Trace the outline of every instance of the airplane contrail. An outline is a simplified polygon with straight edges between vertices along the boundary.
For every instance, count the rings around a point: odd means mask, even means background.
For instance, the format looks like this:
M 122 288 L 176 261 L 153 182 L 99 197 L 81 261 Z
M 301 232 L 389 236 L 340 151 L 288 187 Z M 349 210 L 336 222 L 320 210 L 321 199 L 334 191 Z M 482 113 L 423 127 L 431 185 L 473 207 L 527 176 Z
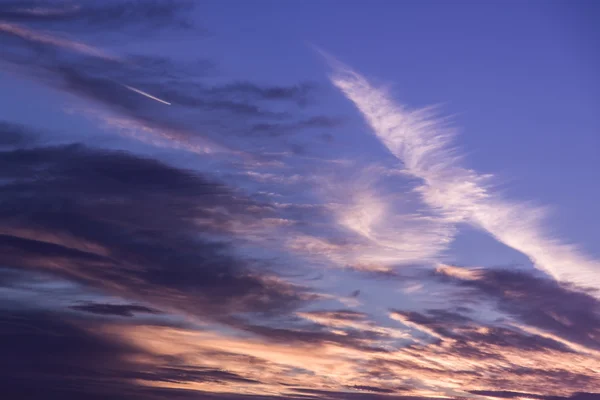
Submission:
M 151 95 L 139 89 L 126 85 L 121 85 L 128 89 L 142 95 L 159 102 L 167 105 L 171 105 L 171 103 Z

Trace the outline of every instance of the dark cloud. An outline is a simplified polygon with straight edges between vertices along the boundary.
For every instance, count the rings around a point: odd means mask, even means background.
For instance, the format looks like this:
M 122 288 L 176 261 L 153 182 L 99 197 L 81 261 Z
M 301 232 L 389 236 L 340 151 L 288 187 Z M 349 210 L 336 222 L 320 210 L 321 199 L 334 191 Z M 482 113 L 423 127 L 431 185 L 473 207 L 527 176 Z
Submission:
M 228 324 L 238 312 L 266 318 L 295 309 L 311 297 L 301 289 L 279 280 L 263 263 L 235 254 L 236 233 L 231 222 L 258 220 L 272 211 L 225 186 L 194 172 L 175 168 L 161 162 L 124 152 L 95 149 L 77 145 L 8 149 L 0 152 L 0 266 L 0 282 L 3 286 L 27 289 L 39 272 L 51 288 L 57 277 L 77 283 L 93 293 L 116 295 L 134 303 L 85 302 L 68 307 L 78 313 L 26 311 L 23 307 L 38 307 L 24 298 L 15 310 L 4 314 L 0 324 L 2 337 L 1 386 L 11 399 L 169 399 L 174 398 L 259 399 L 263 396 L 231 395 L 145 387 L 139 382 L 242 384 L 254 385 L 260 382 L 232 372 L 199 365 L 187 365 L 177 358 L 158 359 L 104 331 L 99 324 L 139 323 L 138 319 L 120 317 L 159 313 L 155 308 L 179 311 Z M 308 342 L 321 343 L 329 339 L 316 333 L 300 332 L 295 340 L 290 330 L 290 343 Z M 4 123 L 3 129 L 26 141 L 27 129 Z M 254 333 L 267 338 L 284 337 L 286 333 L 256 329 Z M 38 287 L 29 289 L 36 299 L 57 294 Z M 151 360 L 140 364 L 136 359 Z M 138 305 L 138 301 L 154 307 Z
M 472 299 L 493 301 L 499 309 L 526 324 L 546 330 L 571 341 L 591 348 L 600 349 L 600 301 L 590 293 L 582 289 L 541 276 L 532 275 L 526 272 L 502 269 L 481 269 L 476 271 L 476 279 L 465 280 L 452 277 L 441 272 L 436 275 L 446 281 L 452 282 L 469 289 L 465 296 Z
M 412 311 L 406 311 L 392 310 L 397 314 L 402 316 L 413 323 L 430 329 L 441 337 L 453 340 L 452 351 L 466 358 L 475 358 L 502 357 L 494 352 L 486 352 L 486 346 L 495 346 L 518 349 L 528 351 L 544 351 L 549 349 L 564 352 L 572 352 L 567 346 L 555 340 L 538 335 L 529 334 L 503 326 L 493 326 L 482 323 L 460 314 L 445 310 L 427 310 L 426 314 Z
M 189 366 L 176 357 L 157 357 L 127 343 L 101 329 L 95 320 L 70 317 L 66 314 L 21 310 L 17 313 L 2 309 L 0 313 L 0 350 L 4 356 L 0 360 L 0 381 L 4 395 L 11 399 L 49 399 L 74 400 L 82 398 L 99 399 L 133 400 L 152 399 L 156 400 L 177 399 L 254 400 L 278 400 L 303 397 L 309 395 L 317 399 L 332 399 L 381 400 L 385 399 L 414 400 L 427 398 L 411 396 L 383 396 L 396 392 L 394 388 L 386 388 L 369 385 L 357 385 L 346 391 L 330 391 L 305 388 L 292 388 L 293 392 L 279 396 L 257 395 L 229 393 L 213 393 L 196 390 L 157 388 L 144 385 L 156 383 L 180 384 L 185 383 L 239 384 L 254 385 L 260 382 L 229 371 L 201 366 Z
M 127 89 L 126 87 L 109 78 L 101 76 L 96 76 L 86 73 L 80 69 L 65 65 L 59 67 L 54 71 L 58 76 L 63 88 L 68 91 L 106 104 L 116 109 L 133 114 L 140 113 L 149 104 L 153 105 L 153 101 Z
M 372 386 L 362 385 L 354 385 L 356 386 L 352 386 L 352 388 L 357 390 L 370 392 L 381 393 L 393 393 L 396 391 L 391 389 L 380 388 Z
M 289 123 L 270 123 L 266 122 L 254 124 L 251 128 L 251 133 L 255 135 L 264 135 L 274 137 L 311 129 L 327 129 L 334 128 L 340 125 L 341 123 L 340 119 L 323 116 L 314 116 L 307 119 Z
M 282 86 L 259 86 L 250 82 L 235 82 L 218 87 L 209 88 L 209 93 L 219 96 L 223 95 L 236 98 L 240 100 L 287 100 L 295 102 L 300 105 L 306 105 L 314 93 L 316 86 L 314 83 L 303 83 L 296 85 L 284 87 Z
M 30 145 L 38 136 L 38 135 L 25 127 L 17 124 L 15 124 L 0 120 L 0 149 L 3 147 L 22 147 Z
M 393 400 L 428 400 L 432 398 L 424 396 L 423 397 L 415 396 L 393 395 L 394 391 L 389 391 L 379 388 L 375 388 L 376 390 L 371 390 L 371 391 L 380 393 L 367 393 L 361 392 L 365 389 L 360 389 L 360 385 L 355 392 L 347 391 L 344 392 L 340 391 L 333 391 L 309 389 L 299 388 L 295 388 L 294 391 L 312 395 L 319 399 L 323 399 L 340 400 L 344 399 L 353 400 L 386 400 L 384 399 Z M 366 388 L 371 386 L 362 386 Z
M 0 6 L 0 20 L 6 21 L 0 27 L 0 43 L 4 47 L 2 65 L 13 73 L 26 76 L 94 102 L 116 112 L 130 120 L 168 133 L 168 138 L 178 143 L 204 138 L 229 148 L 241 148 L 248 153 L 257 146 L 262 151 L 268 148 L 286 149 L 290 146 L 286 141 L 276 142 L 270 139 L 276 136 L 318 129 L 329 130 L 337 127 L 341 120 L 324 115 L 311 115 L 302 110 L 313 98 L 317 89 L 314 83 L 273 86 L 239 81 L 217 85 L 205 83 L 203 79 L 217 69 L 210 60 L 180 61 L 160 56 L 139 54 L 120 56 L 53 33 L 54 28 L 61 32 L 77 23 L 87 28 L 92 23 L 98 33 L 106 34 L 120 32 L 127 36 L 129 27 L 144 23 L 148 26 L 176 24 L 180 14 L 187 15 L 194 2 L 142 1 L 109 2 L 97 4 L 86 2 L 64 12 L 47 12 L 48 6 L 20 5 L 10 2 Z M 145 92 L 172 104 L 168 106 L 128 89 L 125 85 Z M 44 31 L 38 29 L 40 23 Z M 12 24 L 18 20 L 20 25 Z
M 2 354 L 0 361 L 0 384 L 4 397 L 12 399 L 51 399 L 74 400 L 83 398 L 127 400 L 189 398 L 202 397 L 202 392 L 164 389 L 158 390 L 140 385 L 139 381 L 179 383 L 204 382 L 222 383 L 233 382 L 251 384 L 258 382 L 227 371 L 204 367 L 181 365 L 176 359 L 161 360 L 104 332 L 100 333 L 95 323 L 91 320 L 69 318 L 66 314 L 22 310 L 18 312 L 1 309 L 0 314 L 0 350 Z M 131 361 L 139 357 L 152 359 L 151 363 Z
M 164 56 L 148 54 L 131 54 L 124 57 L 126 62 L 131 68 L 131 70 L 126 69 L 113 71 L 113 77 L 119 79 L 128 79 L 130 71 L 135 71 L 137 78 L 143 81 L 151 81 L 157 79 L 163 79 L 171 82 L 175 82 L 200 76 L 210 76 L 216 73 L 217 67 L 215 63 L 210 60 L 201 58 L 191 61 L 175 60 Z M 95 64 L 91 63 L 88 67 L 90 71 L 94 71 Z
M 146 381 L 177 383 L 204 382 L 216 382 L 218 383 L 231 382 L 255 384 L 261 382 L 251 379 L 245 378 L 237 374 L 226 371 L 207 368 L 188 366 L 190 367 L 160 367 L 152 369 L 148 372 L 142 372 L 128 371 L 125 376 L 132 379 L 140 379 Z
M 545 368 L 517 366 L 502 366 L 496 370 L 500 374 L 496 382 L 502 387 L 510 383 L 506 380 L 502 378 L 506 374 L 510 374 L 513 376 L 525 376 L 530 379 L 534 379 L 540 382 L 542 381 L 549 385 L 556 387 L 567 387 L 575 389 L 598 387 L 598 379 L 596 374 L 589 375 L 573 372 L 572 371 L 558 368 Z M 534 391 L 540 393 L 548 393 L 543 384 L 538 384 Z M 513 382 L 511 386 L 515 387 Z
M 464 381 L 475 382 L 480 387 L 510 390 L 527 390 L 539 394 L 561 393 L 567 388 L 591 389 L 597 385 L 597 378 L 586 368 L 574 368 L 573 362 L 560 362 L 564 360 L 579 360 L 583 354 L 566 345 L 562 341 L 529 332 L 507 321 L 483 322 L 449 310 L 434 309 L 423 312 L 394 310 L 392 315 L 409 326 L 429 335 L 428 339 L 405 347 L 404 351 L 416 356 L 412 359 L 386 360 L 374 360 L 369 366 L 369 373 L 375 377 L 387 376 L 396 369 L 421 371 L 424 375 L 444 377 L 449 374 L 453 377 L 463 376 Z M 451 372 L 447 371 L 447 361 L 453 365 Z M 526 360 L 538 360 L 535 362 L 523 362 Z M 431 360 L 424 363 L 420 360 Z
M 57 399 L 61 397 L 65 399 L 90 398 L 108 398 L 107 393 L 117 394 L 125 382 L 119 377 L 119 373 L 131 366 L 126 360 L 127 356 L 136 355 L 137 350 L 103 335 L 94 334 L 92 330 L 83 328 L 73 321 L 68 322 L 63 316 L 46 313 L 21 311 L 17 314 L 2 310 L 0 314 L 0 331 L 1 335 L 0 348 L 2 355 L 0 359 L 0 379 L 3 395 L 12 399 Z
M 505 398 L 526 397 L 536 399 L 542 399 L 545 397 L 538 395 L 534 394 L 517 392 L 507 391 L 480 390 L 474 390 L 468 392 L 471 393 L 484 396 L 488 396 L 501 398 Z
M 139 313 L 144 314 L 156 314 L 161 313 L 154 309 L 144 306 L 133 304 L 116 304 L 94 303 L 84 303 L 86 304 L 75 305 L 70 307 L 71 309 L 88 313 L 103 315 L 109 315 L 125 317 L 133 317 L 134 315 Z
M 316 311 L 306 312 L 307 315 L 313 315 L 319 317 L 323 317 L 329 319 L 347 321 L 357 321 L 364 320 L 368 317 L 364 313 L 352 310 L 318 310 Z
M 89 32 L 93 29 L 128 30 L 144 28 L 144 32 L 164 28 L 191 29 L 194 25 L 189 18 L 189 13 L 193 7 L 192 1 L 182 0 L 105 0 L 100 2 L 86 1 L 76 1 L 2 0 L 0 4 L 0 20 L 11 22 L 32 24 L 42 27 L 55 27 Z
M 27 272 L 19 269 L 15 269 L 3 267 L 0 267 L 0 287 L 15 287 L 23 283 L 34 281 L 36 280 L 33 274 Z
M 241 99 L 233 88 L 219 88 L 184 81 L 185 76 L 173 77 L 179 73 L 174 70 L 176 66 L 161 61 L 162 68 L 151 62 L 139 63 L 136 58 L 135 64 L 131 65 L 102 61 L 92 67 L 59 61 L 44 69 L 51 72 L 55 81 L 51 85 L 60 87 L 64 90 L 103 104 L 130 117 L 160 128 L 187 131 L 191 136 L 208 134 L 204 132 L 198 132 L 195 128 L 199 122 L 216 130 L 221 134 L 241 136 L 249 135 L 256 136 L 264 135 L 273 136 L 310 129 L 321 128 L 328 129 L 338 127 L 340 120 L 325 116 L 312 116 L 299 121 L 289 121 L 294 118 L 289 112 L 273 111 L 260 102 L 260 98 Z M 137 88 L 170 103 L 175 107 L 193 108 L 204 113 L 193 119 L 186 117 L 177 121 L 160 103 L 127 89 L 124 84 Z M 155 113 L 161 106 L 164 113 Z M 211 139 L 218 139 L 217 135 L 212 135 Z M 214 119 L 218 116 L 226 119 Z M 167 81 L 164 76 L 171 76 Z
M 534 394 L 509 391 L 480 390 L 474 390 L 469 392 L 471 393 L 483 396 L 487 396 L 499 398 L 519 398 L 523 397 L 535 399 L 546 400 L 596 400 L 600 399 L 600 393 L 575 393 L 571 396 L 567 397 L 559 396 L 547 396 Z
M 389 399 L 417 400 L 423 397 L 397 395 L 421 385 L 407 375 L 421 374 L 428 382 L 447 379 L 477 382 L 479 388 L 515 388 L 518 376 L 530 379 L 519 390 L 549 383 L 552 391 L 595 387 L 596 379 L 581 368 L 574 372 L 552 365 L 552 356 L 576 357 L 580 355 L 557 340 L 526 332 L 514 326 L 479 322 L 463 307 L 417 311 L 394 310 L 393 314 L 435 337 L 424 340 L 376 323 L 366 314 L 351 310 L 300 311 L 318 296 L 285 281 L 273 271 L 283 268 L 277 259 L 266 261 L 239 244 L 247 244 L 237 232 L 267 218 L 291 217 L 300 226 L 303 219 L 324 222 L 334 218 L 327 206 L 308 210 L 299 205 L 270 204 L 256 200 L 208 176 L 126 152 L 95 149 L 79 144 L 46 147 L 35 140 L 39 135 L 22 126 L 0 122 L 0 283 L 3 293 L 21 289 L 20 298 L 0 313 L 0 388 L 9 399 L 171 399 L 270 400 L 290 398 L 378 400 Z M 192 1 L 49 2 L 0 0 L 0 44 L 3 48 L 2 67 L 85 99 L 131 121 L 168 133 L 168 139 L 183 142 L 202 137 L 247 150 L 284 146 L 297 154 L 306 154 L 307 145 L 280 139 L 300 132 L 327 140 L 342 121 L 326 115 L 314 115 L 308 109 L 319 89 L 313 82 L 277 86 L 238 81 L 216 85 L 203 80 L 218 69 L 210 60 L 182 61 L 155 55 L 119 55 L 83 44 L 83 40 L 141 39 L 139 33 L 164 32 L 166 28 L 191 29 Z M 276 367 L 293 377 L 314 375 L 314 370 L 288 366 L 284 356 L 275 361 L 227 351 L 201 350 L 193 357 L 151 354 L 130 343 L 145 343 L 124 327 L 146 328 L 145 320 L 159 319 L 172 330 L 157 340 L 166 345 L 165 337 L 180 329 L 200 337 L 204 328 L 225 341 L 248 340 L 248 345 L 288 346 L 317 353 L 332 346 L 349 350 L 338 359 L 361 378 L 341 384 L 337 392 L 281 383 L 291 392 L 278 396 L 218 393 L 144 386 L 160 384 L 211 383 L 234 388 L 261 385 L 258 377 L 217 368 L 218 359 L 232 360 L 251 369 Z M 467 290 L 464 298 L 471 302 L 494 301 L 500 311 L 522 322 L 589 347 L 599 348 L 599 304 L 589 293 L 535 276 L 509 271 L 481 271 L 476 279 L 466 281 L 439 274 L 435 276 Z M 23 307 L 51 308 L 57 304 L 32 304 L 54 294 L 65 280 L 97 301 L 65 296 L 61 312 L 32 311 Z M 546 365 L 520 365 L 511 354 L 549 355 Z M 480 391 L 473 394 L 511 398 L 515 392 Z M 169 107 L 126 87 L 140 89 L 168 102 Z M 170 320 L 191 316 L 194 322 L 183 328 Z M 574 394 L 571 399 L 586 400 L 598 395 Z M 378 278 L 400 279 L 400 273 L 390 272 Z M 43 282 L 28 293 L 22 289 Z M 537 395 L 538 399 L 567 399 Z M 388 378 L 395 386 L 382 384 Z
M 384 353 L 390 351 L 382 347 L 377 346 L 374 342 L 378 339 L 386 338 L 385 336 L 373 331 L 352 330 L 346 331 L 346 335 L 341 335 L 331 332 L 326 326 L 315 323 L 294 324 L 288 328 L 279 326 L 275 327 L 254 324 L 248 321 L 236 320 L 238 321 L 230 321 L 229 324 L 241 330 L 266 338 L 275 343 L 300 344 L 322 345 L 327 343 L 355 349 L 366 352 L 373 353 Z
M 95 150 L 78 145 L 0 151 L 0 218 L 3 230 L 0 234 L 0 265 L 52 273 L 100 289 L 142 301 L 149 300 L 171 307 L 182 308 L 188 312 L 216 317 L 244 311 L 273 312 L 302 304 L 304 296 L 299 288 L 271 279 L 262 262 L 237 256 L 231 245 L 236 235 L 231 229 L 233 222 L 258 220 L 266 214 L 263 208 L 255 209 L 252 201 L 224 186 L 192 172 L 174 168 L 155 160 L 138 157 L 124 152 Z
M 375 379 L 387 379 L 402 370 L 437 378 L 448 373 L 437 362 L 423 363 L 417 357 L 389 358 L 396 351 L 430 358 L 449 356 L 464 361 L 462 368 L 452 369 L 452 377 L 482 381 L 482 387 L 514 388 L 515 375 L 551 384 L 554 390 L 562 384 L 569 388 L 591 388 L 597 378 L 559 368 L 523 366 L 509 361 L 505 354 L 526 353 L 572 355 L 567 347 L 552 339 L 523 332 L 511 326 L 482 324 L 461 308 L 431 309 L 422 312 L 395 310 L 396 315 L 438 335 L 445 344 L 401 344 L 369 320 L 365 313 L 341 309 L 306 311 L 306 319 L 297 311 L 314 297 L 303 289 L 283 282 L 262 263 L 236 252 L 236 224 L 277 215 L 274 207 L 259 203 L 206 176 L 125 152 L 93 149 L 79 144 L 0 150 L 0 265 L 21 271 L 43 272 L 66 279 L 105 294 L 116 295 L 131 303 L 117 304 L 107 301 L 77 305 L 67 315 L 25 314 L 11 315 L 0 325 L 26 340 L 39 340 L 38 335 L 58 335 L 56 349 L 72 341 L 74 348 L 62 359 L 50 351 L 31 369 L 11 355 L 2 368 L 7 370 L 13 362 L 19 365 L 6 376 L 8 392 L 18 398 L 69 398 L 164 399 L 171 398 L 258 399 L 267 397 L 236 394 L 221 394 L 144 387 L 140 382 L 159 384 L 198 383 L 260 385 L 256 377 L 203 365 L 188 365 L 178 357 L 162 358 L 150 355 L 103 332 L 100 321 L 114 325 L 139 323 L 138 318 L 117 318 L 142 313 L 153 313 L 155 309 L 137 304 L 150 304 L 160 310 L 175 310 L 225 325 L 244 336 L 250 335 L 264 343 L 318 349 L 330 344 L 362 353 L 366 357 L 355 365 L 363 378 L 347 391 L 297 390 L 298 395 L 326 399 L 377 399 L 390 398 L 413 399 L 409 396 L 394 395 L 402 390 L 380 384 Z M 452 281 L 468 288 L 467 293 L 490 299 L 498 280 L 480 275 L 484 288 Z M 26 343 L 15 346 L 30 363 L 43 348 Z M 7 273 L 0 277 L 9 286 L 21 278 Z M 5 129 L 28 135 L 26 128 L 5 125 Z M 503 285 L 502 296 L 508 296 L 518 285 Z M 481 372 L 471 366 L 480 362 L 494 365 Z M 6 330 L 8 342 L 19 340 Z M 38 392 L 25 382 L 36 382 Z M 109 353 L 104 359 L 93 351 Z M 541 288 L 547 287 L 531 278 Z

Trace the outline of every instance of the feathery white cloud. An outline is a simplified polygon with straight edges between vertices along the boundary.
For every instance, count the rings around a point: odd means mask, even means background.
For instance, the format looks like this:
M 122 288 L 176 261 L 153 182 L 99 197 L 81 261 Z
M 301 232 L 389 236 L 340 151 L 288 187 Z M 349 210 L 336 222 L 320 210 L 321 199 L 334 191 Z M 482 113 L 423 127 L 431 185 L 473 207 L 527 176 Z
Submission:
M 411 111 L 396 103 L 386 91 L 372 86 L 364 77 L 330 57 L 326 56 L 333 66 L 332 82 L 360 111 L 377 137 L 391 153 L 404 163 L 406 173 L 422 180 L 422 184 L 418 189 L 425 203 L 445 215 L 449 224 L 466 223 L 484 230 L 506 245 L 527 255 L 535 265 L 557 279 L 568 281 L 588 287 L 600 288 L 600 263 L 583 255 L 575 245 L 565 243 L 549 234 L 542 221 L 544 214 L 543 209 L 525 204 L 506 200 L 491 191 L 487 183 L 491 177 L 462 167 L 456 151 L 449 145 L 452 135 L 432 114 L 430 109 Z

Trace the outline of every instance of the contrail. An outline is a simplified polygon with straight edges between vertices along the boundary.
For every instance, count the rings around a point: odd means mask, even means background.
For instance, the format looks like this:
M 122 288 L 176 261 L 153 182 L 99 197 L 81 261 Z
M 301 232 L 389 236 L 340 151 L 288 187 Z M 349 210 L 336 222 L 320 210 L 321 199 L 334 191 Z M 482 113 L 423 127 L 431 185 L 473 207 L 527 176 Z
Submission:
M 428 109 L 411 111 L 395 103 L 385 90 L 373 87 L 365 78 L 326 54 L 325 55 L 334 70 L 330 80 L 356 106 L 370 126 L 378 139 L 387 147 L 389 151 L 404 163 L 406 173 L 421 179 L 422 183 L 418 190 L 427 205 L 443 213 L 451 224 L 466 223 L 484 230 L 506 245 L 527 255 L 536 267 L 550 274 L 556 279 L 568 281 L 586 287 L 600 288 L 600 263 L 583 255 L 575 245 L 562 242 L 548 234 L 542 222 L 545 210 L 525 204 L 509 201 L 490 191 L 488 183 L 490 177 L 465 168 L 460 165 L 460 158 L 449 144 L 453 135 L 439 123 Z
M 142 95 L 159 102 L 167 105 L 171 105 L 172 104 L 168 102 L 156 97 L 149 94 L 139 89 L 126 85 L 121 85 L 128 89 Z

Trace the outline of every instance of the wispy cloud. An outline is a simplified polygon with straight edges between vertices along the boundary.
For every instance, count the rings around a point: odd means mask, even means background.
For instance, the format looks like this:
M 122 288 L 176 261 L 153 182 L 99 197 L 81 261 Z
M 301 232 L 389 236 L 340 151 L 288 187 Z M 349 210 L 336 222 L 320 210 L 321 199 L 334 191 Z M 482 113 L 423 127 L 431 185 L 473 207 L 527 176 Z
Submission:
M 264 85 L 238 80 L 216 84 L 207 82 L 215 63 L 208 61 L 192 63 L 162 56 L 133 54 L 117 55 L 92 44 L 94 33 L 105 35 L 118 35 L 119 41 L 133 38 L 131 30 L 135 27 L 156 31 L 160 29 L 178 27 L 179 34 L 191 27 L 186 20 L 194 2 L 177 2 L 165 0 L 140 1 L 136 0 L 116 1 L 110 0 L 101 4 L 75 1 L 76 7 L 63 7 L 59 4 L 46 4 L 36 1 L 14 2 L 0 2 L 0 37 L 5 49 L 0 65 L 13 73 L 78 96 L 90 102 L 87 108 L 107 109 L 148 129 L 138 129 L 136 137 L 153 143 L 152 131 L 166 141 L 196 151 L 202 146 L 198 141 L 208 140 L 222 147 L 261 151 L 267 147 L 297 149 L 301 146 L 289 138 L 301 132 L 310 132 L 315 141 L 320 129 L 330 129 L 339 124 L 339 118 L 313 114 L 307 109 L 317 89 L 315 84 L 305 82 L 289 85 Z M 174 106 L 166 110 L 157 111 L 158 103 Z M 272 138 L 282 135 L 287 138 L 276 141 Z
M 419 275 L 425 288 L 433 280 L 458 291 L 458 300 L 493 304 L 505 319 L 484 322 L 466 308 L 453 307 L 453 296 L 443 308 L 403 309 L 377 299 L 375 312 L 356 303 L 351 310 L 331 308 L 335 296 L 287 281 L 274 260 L 261 261 L 241 251 L 242 241 L 239 225 L 253 226 L 254 221 L 293 214 L 289 208 L 260 203 L 198 173 L 125 152 L 101 150 L 79 145 L 47 147 L 33 141 L 32 146 L 0 151 L 0 221 L 0 289 L 3 293 L 20 291 L 10 304 L 0 306 L 0 332 L 12 347 L 0 360 L 1 382 L 15 398 L 36 398 L 20 380 L 23 376 L 52 395 L 67 399 L 96 394 L 99 379 L 109 397 L 119 399 L 198 397 L 232 399 L 280 400 L 310 394 L 316 399 L 403 399 L 445 395 L 453 398 L 470 396 L 469 391 L 526 391 L 534 394 L 570 396 L 577 391 L 590 391 L 598 387 L 598 300 L 584 292 L 524 273 L 445 267 Z M 90 292 L 41 306 L 38 299 L 54 299 L 62 281 Z M 33 136 L 23 127 L 5 123 L 2 128 L 12 133 L 10 143 L 21 143 Z M 331 250 L 342 256 L 347 247 L 343 241 Z M 361 237 L 368 238 L 373 232 L 359 223 Z M 370 247 L 360 242 L 355 255 Z M 36 281 L 37 273 L 47 276 L 42 284 Z M 41 362 L 32 364 L 37 352 Z M 260 251 L 275 254 L 267 246 Z M 78 387 L 71 386 L 76 375 Z
M 108 0 L 100 2 L 78 1 L 3 0 L 0 4 L 0 19 L 11 22 L 32 24 L 40 26 L 60 24 L 64 28 L 92 33 L 94 28 L 110 28 L 113 32 L 119 30 L 140 31 L 147 35 L 159 30 L 163 33 L 165 28 L 188 30 L 195 27 L 189 16 L 189 12 L 193 7 L 193 2 L 185 0 L 180 1 L 166 0 Z
M 553 280 L 534 276 L 523 272 L 497 269 L 468 269 L 444 266 L 436 269 L 436 275 L 471 290 L 464 294 L 463 299 L 474 298 L 478 301 L 490 301 L 495 302 L 497 308 L 518 319 L 530 327 L 542 329 L 556 334 L 573 342 L 600 351 L 600 302 L 590 293 L 582 291 L 575 287 L 561 284 Z
M 406 173 L 423 180 L 418 189 L 424 202 L 437 211 L 443 213 L 449 224 L 466 223 L 488 232 L 501 242 L 527 255 L 536 266 L 558 279 L 572 282 L 585 286 L 600 288 L 600 263 L 586 256 L 574 245 L 561 241 L 550 233 L 543 223 L 544 210 L 527 204 L 504 199 L 490 188 L 490 177 L 463 167 L 457 151 L 450 144 L 452 132 L 433 116 L 432 109 L 410 110 L 396 102 L 386 90 L 374 87 L 362 76 L 331 57 L 327 56 L 334 70 L 330 80 L 360 111 L 377 137 L 393 155 L 403 162 Z
M 350 265 L 374 268 L 379 270 L 383 267 L 389 267 L 395 265 L 415 263 L 428 263 L 434 261 L 450 245 L 454 232 L 453 227 L 445 223 L 439 216 L 412 210 L 396 199 L 397 195 L 383 195 L 370 185 L 364 185 L 359 182 L 347 182 L 346 188 L 339 191 L 338 195 L 343 195 L 346 200 L 338 203 L 334 209 L 338 224 L 343 228 L 362 239 L 364 243 L 351 254 L 355 261 L 349 261 Z M 371 170 L 367 175 L 371 181 L 375 181 L 378 176 Z M 403 195 L 400 200 L 406 200 L 410 195 Z
M 296 288 L 284 281 L 277 281 L 255 267 L 258 261 L 242 256 L 238 262 L 228 244 L 235 240 L 236 221 L 252 222 L 265 216 L 261 209 L 253 208 L 255 202 L 220 183 L 216 183 L 194 172 L 178 169 L 152 159 L 142 158 L 125 152 L 105 151 L 78 145 L 9 150 L 0 152 L 0 172 L 2 199 L 0 206 L 0 233 L 1 263 L 18 268 L 51 272 L 85 284 L 103 288 L 115 294 L 128 296 L 134 286 L 141 290 L 133 297 L 145 301 L 148 297 L 163 298 L 170 308 L 178 308 L 177 302 L 191 313 L 208 312 L 208 304 L 227 308 L 226 303 L 239 310 L 270 311 L 285 305 L 304 302 L 297 295 Z M 184 300 L 188 295 L 202 297 L 208 301 L 207 306 L 199 308 Z M 41 168 L 46 172 L 33 180 L 29 179 Z M 198 284 L 205 285 L 205 290 L 197 291 Z M 219 317 L 227 314 L 221 311 L 212 315 Z M 224 296 L 219 300 L 210 300 L 214 296 Z
M 70 307 L 71 309 L 83 312 L 101 315 L 109 315 L 125 317 L 133 317 L 133 315 L 138 313 L 153 314 L 159 313 L 158 311 L 145 306 L 134 304 L 116 304 L 94 303 L 87 303 L 83 304 L 78 304 Z
M 17 25 L 12 23 L 0 22 L 0 31 L 7 34 L 17 37 L 30 42 L 58 47 L 110 61 L 119 61 L 118 57 L 111 55 L 104 51 L 95 47 L 85 44 L 75 40 L 61 37 L 45 32 L 40 32 Z
M 131 46 L 141 33 L 186 33 L 196 40 L 194 2 L 173 0 L 126 0 L 86 1 L 0 0 L 0 40 L 4 46 L 0 68 L 55 90 L 41 91 L 67 102 L 65 121 L 49 121 L 53 131 L 43 128 L 45 112 L 31 120 L 38 128 L 0 121 L 0 386 L 9 399 L 163 400 L 167 399 L 258 400 L 426 400 L 434 398 L 532 397 L 541 400 L 587 400 L 600 385 L 600 301 L 581 288 L 527 272 L 440 266 L 461 222 L 484 226 L 478 210 L 522 207 L 498 200 L 486 185 L 488 178 L 463 169 L 447 144 L 451 135 L 440 131 L 425 112 L 408 113 L 358 75 L 340 66 L 334 80 L 378 128 L 378 137 L 402 160 L 361 147 L 369 141 L 361 132 L 347 131 L 356 141 L 338 137 L 347 120 L 333 116 L 327 92 L 335 89 L 308 81 L 280 82 L 271 77 L 262 83 L 225 75 L 211 60 L 193 61 L 165 45 Z M 503 224 L 524 230 L 512 213 Z M 145 55 L 121 53 L 126 48 L 149 51 Z M 89 119 L 71 124 L 81 112 Z

